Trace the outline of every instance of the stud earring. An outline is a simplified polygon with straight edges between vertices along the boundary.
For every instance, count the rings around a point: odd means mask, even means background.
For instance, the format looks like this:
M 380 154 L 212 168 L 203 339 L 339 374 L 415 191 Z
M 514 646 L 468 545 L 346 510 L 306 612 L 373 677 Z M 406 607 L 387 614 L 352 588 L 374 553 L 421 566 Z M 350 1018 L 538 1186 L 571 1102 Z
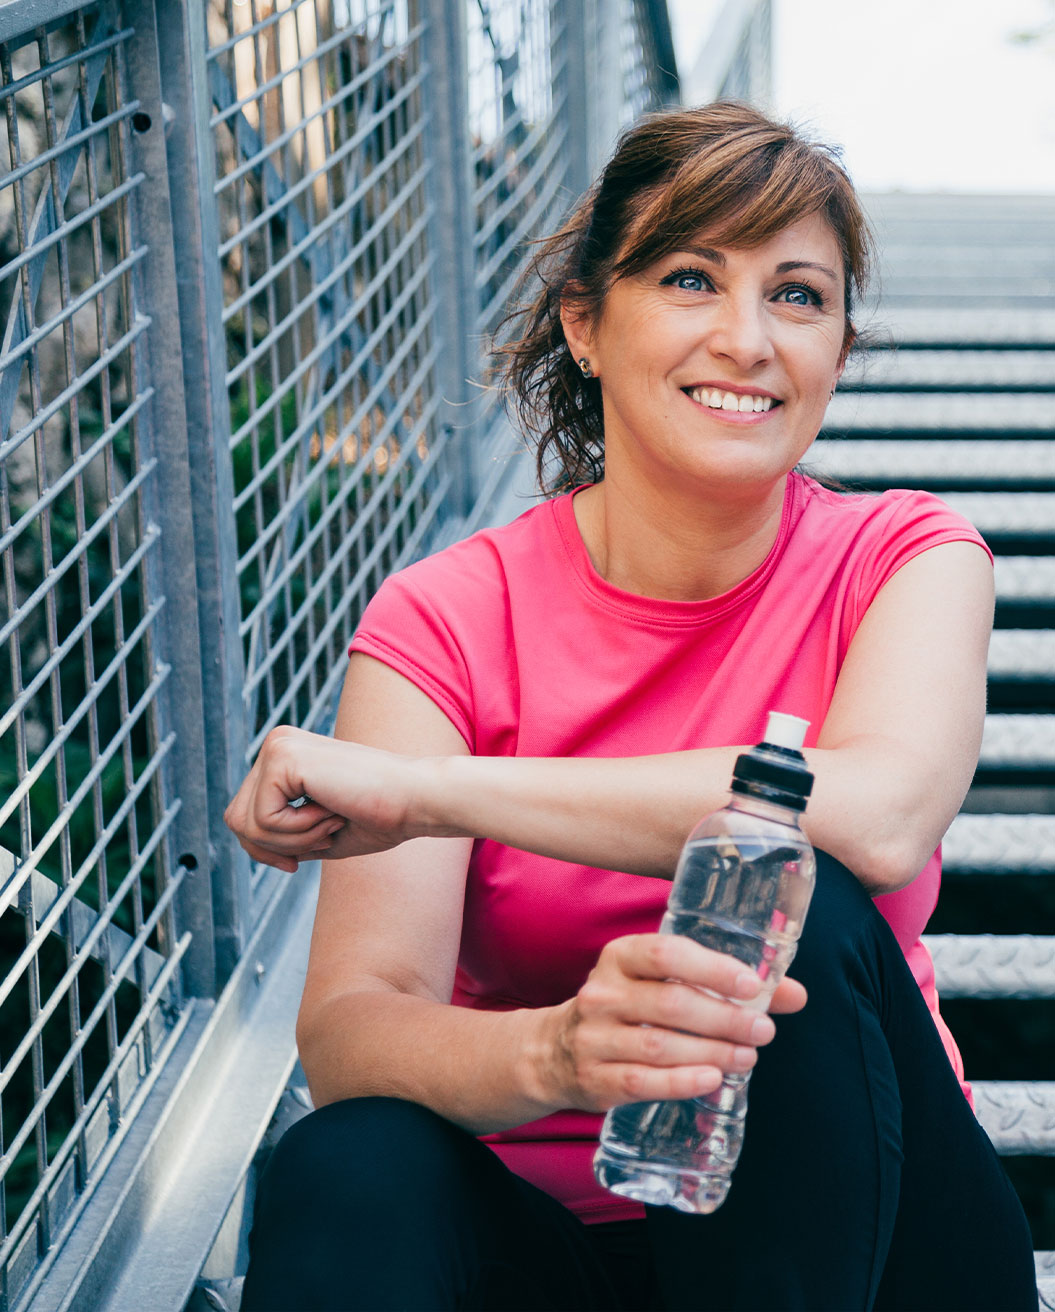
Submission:
M 829 396 L 829 400 L 834 399 L 835 390 L 834 388 L 830 390 Z
M 584 378 L 589 379 L 593 377 L 593 372 L 588 358 L 583 357 L 578 360 L 579 367 Z

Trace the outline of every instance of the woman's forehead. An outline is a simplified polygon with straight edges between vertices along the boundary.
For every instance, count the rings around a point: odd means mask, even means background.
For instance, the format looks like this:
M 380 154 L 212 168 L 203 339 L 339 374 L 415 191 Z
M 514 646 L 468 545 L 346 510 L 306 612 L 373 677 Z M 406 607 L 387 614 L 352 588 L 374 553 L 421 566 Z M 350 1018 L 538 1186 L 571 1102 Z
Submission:
M 668 250 L 698 251 L 702 257 L 716 257 L 715 262 L 720 264 L 743 254 L 758 254 L 760 258 L 771 258 L 776 262 L 798 258 L 823 264 L 841 276 L 841 247 L 837 234 L 825 216 L 815 213 L 792 223 L 755 242 L 739 242 L 720 229 L 702 229 L 686 239 L 673 233 Z

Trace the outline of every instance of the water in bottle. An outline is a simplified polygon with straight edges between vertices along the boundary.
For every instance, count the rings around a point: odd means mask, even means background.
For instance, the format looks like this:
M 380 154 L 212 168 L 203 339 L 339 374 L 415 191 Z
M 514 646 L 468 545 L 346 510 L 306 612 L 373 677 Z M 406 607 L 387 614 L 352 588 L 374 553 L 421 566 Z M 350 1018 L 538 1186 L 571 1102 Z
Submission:
M 765 982 L 761 993 L 747 1005 L 762 1011 L 792 960 L 814 885 L 814 854 L 797 821 L 813 783 L 800 749 L 808 722 L 771 712 L 764 742 L 737 758 L 728 806 L 703 820 L 690 835 L 682 852 L 660 932 L 683 934 L 712 949 L 738 958 L 753 968 Z M 689 1212 L 710 1213 L 724 1202 L 743 1141 L 749 1074 L 727 1076 L 714 1093 L 691 1100 L 628 1104 L 611 1110 L 606 1117 L 593 1167 L 600 1183 L 617 1194 Z

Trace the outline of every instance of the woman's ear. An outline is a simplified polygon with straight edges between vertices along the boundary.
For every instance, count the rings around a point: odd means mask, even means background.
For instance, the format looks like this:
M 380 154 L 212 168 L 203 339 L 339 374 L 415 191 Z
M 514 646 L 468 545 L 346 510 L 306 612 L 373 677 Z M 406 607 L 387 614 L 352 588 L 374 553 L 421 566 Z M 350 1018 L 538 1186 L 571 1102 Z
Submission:
M 587 376 L 597 376 L 597 370 L 591 355 L 593 341 L 592 322 L 580 306 L 567 299 L 562 299 L 560 313 L 562 327 L 568 349 L 574 360 L 582 367 L 583 360 L 587 361 L 587 368 L 582 371 Z

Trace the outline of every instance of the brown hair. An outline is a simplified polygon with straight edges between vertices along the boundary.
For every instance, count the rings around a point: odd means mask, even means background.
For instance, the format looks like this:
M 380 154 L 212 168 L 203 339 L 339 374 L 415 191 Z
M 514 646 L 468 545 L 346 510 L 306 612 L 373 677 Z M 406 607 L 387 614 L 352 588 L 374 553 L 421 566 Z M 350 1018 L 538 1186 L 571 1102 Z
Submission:
M 866 283 L 872 255 L 872 239 L 856 193 L 833 148 L 809 141 L 789 125 L 772 120 L 748 105 L 719 101 L 704 107 L 647 115 L 624 132 L 609 163 L 560 230 L 540 243 L 520 285 L 538 293 L 512 311 L 503 325 L 513 339 L 496 348 L 505 395 L 536 451 L 540 487 L 552 493 L 603 477 L 604 441 L 600 383 L 583 377 L 566 344 L 559 315 L 563 301 L 596 323 L 612 283 L 642 270 L 704 232 L 711 244 L 745 248 L 761 245 L 783 229 L 812 214 L 824 213 L 842 251 L 846 288 L 844 354 L 854 343 L 853 305 Z

